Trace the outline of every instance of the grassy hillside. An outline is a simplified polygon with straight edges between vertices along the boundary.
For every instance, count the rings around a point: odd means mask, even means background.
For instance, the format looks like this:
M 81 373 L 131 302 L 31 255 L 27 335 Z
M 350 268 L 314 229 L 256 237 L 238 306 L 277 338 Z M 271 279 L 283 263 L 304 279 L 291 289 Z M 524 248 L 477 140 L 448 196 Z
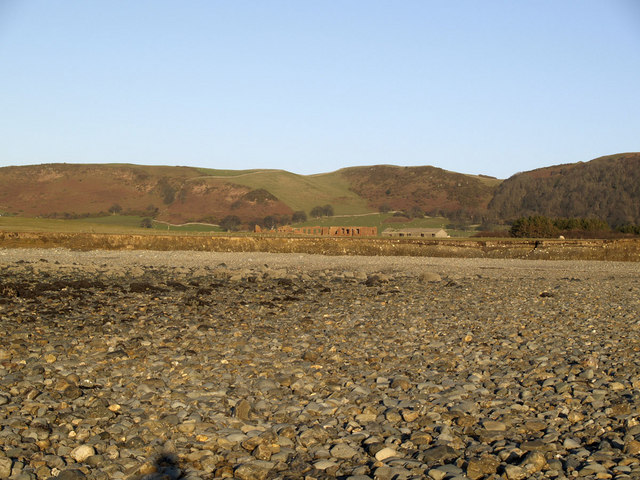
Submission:
M 336 216 L 328 221 L 335 225 L 353 225 L 354 219 L 378 226 L 381 231 L 391 219 L 382 215 L 358 216 L 386 211 L 404 210 L 416 218 L 423 212 L 432 217 L 446 217 L 456 224 L 470 223 L 478 224 L 485 220 L 508 221 L 521 216 L 538 214 L 553 217 L 599 217 L 615 225 L 626 223 L 640 224 L 640 152 L 603 157 L 586 163 L 553 166 L 516 175 L 505 181 L 482 175 L 467 175 L 429 166 L 403 167 L 385 165 L 347 168 L 329 173 L 304 176 L 280 170 L 238 170 L 118 164 L 91 165 L 51 164 L 0 168 L 0 215 L 57 219 L 81 219 L 92 228 L 107 228 L 111 222 L 121 228 L 135 228 L 142 218 L 151 217 L 156 221 L 154 228 L 167 228 L 166 224 L 202 223 L 217 224 L 228 215 L 236 216 L 245 224 L 259 223 L 266 217 L 283 219 L 300 209 L 308 214 L 316 206 L 331 205 Z M 205 230 L 213 227 L 193 226 L 180 228 Z M 355 217 L 340 222 L 343 215 Z M 428 219 L 418 225 L 431 226 Z
M 68 218 L 107 215 L 112 207 L 117 206 L 130 215 L 153 216 L 160 220 L 176 223 L 199 221 L 215 222 L 230 214 L 236 215 L 245 220 L 272 215 L 289 214 L 296 210 L 310 211 L 313 206 L 331 204 L 337 214 L 354 214 L 370 212 L 365 200 L 350 190 L 348 182 L 339 174 L 304 176 L 278 170 L 246 170 L 242 171 L 201 169 L 185 167 L 143 166 L 119 164 L 89 165 L 48 164 L 29 166 L 0 168 L 0 213 L 24 216 L 41 216 L 57 218 Z M 270 194 L 257 201 L 252 192 L 263 188 Z
M 308 213 L 314 206 L 329 204 L 333 206 L 336 214 L 357 214 L 371 212 L 372 208 L 368 207 L 366 200 L 351 191 L 349 181 L 337 172 L 317 175 L 304 176 L 280 170 L 261 170 L 257 171 L 250 171 L 234 175 L 229 172 L 225 175 L 219 175 L 217 171 L 213 171 L 214 174 L 202 179 L 218 179 L 222 177 L 227 178 L 235 184 L 242 185 L 255 189 L 261 188 L 267 190 L 294 211 L 302 210 Z
M 128 215 L 150 216 L 173 223 L 182 223 L 205 220 L 211 223 L 231 213 L 243 218 L 273 214 L 285 214 L 293 212 L 285 203 L 273 198 L 256 199 L 249 186 L 233 183 L 223 176 L 213 177 L 205 176 L 197 169 L 189 167 L 140 166 L 118 164 L 90 165 L 49 164 L 32 166 L 0 168 L 0 214 L 6 213 L 22 216 L 37 216 L 57 218 L 68 218 L 105 216 L 114 211 Z

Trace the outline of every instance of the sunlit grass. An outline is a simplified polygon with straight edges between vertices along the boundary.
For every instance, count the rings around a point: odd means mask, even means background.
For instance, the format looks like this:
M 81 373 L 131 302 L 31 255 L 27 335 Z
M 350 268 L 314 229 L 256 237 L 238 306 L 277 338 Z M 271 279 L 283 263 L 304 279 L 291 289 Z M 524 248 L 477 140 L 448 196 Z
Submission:
M 199 223 L 193 223 L 182 225 L 174 225 L 163 222 L 152 220 L 152 228 L 142 228 L 141 223 L 145 217 L 138 216 L 110 215 L 109 216 L 68 220 L 60 219 L 33 218 L 14 216 L 0 216 L 0 230 L 22 232 L 103 233 L 126 234 L 192 234 L 196 235 L 215 234 L 249 235 L 249 232 L 236 232 L 228 233 L 218 226 Z M 443 217 L 429 217 L 414 219 L 408 222 L 396 223 L 384 223 L 388 219 L 393 218 L 392 214 L 375 213 L 362 215 L 323 217 L 316 219 L 310 219 L 306 222 L 294 224 L 295 227 L 310 226 L 356 226 L 377 227 L 380 235 L 387 228 L 397 229 L 406 228 L 444 228 L 451 237 L 469 237 L 476 232 L 465 230 L 447 229 L 448 220 Z
M 153 221 L 152 228 L 144 228 L 140 225 L 144 217 L 136 216 L 110 215 L 110 216 L 70 220 L 60 219 L 33 218 L 13 216 L 0 216 L 0 229 L 7 231 L 26 232 L 26 231 L 43 232 L 82 233 L 115 233 L 122 234 L 131 233 L 144 234 L 173 233 L 204 233 L 223 232 L 220 227 L 203 224 L 188 224 L 179 226 Z
M 301 210 L 308 213 L 314 206 L 332 205 L 336 214 L 360 214 L 373 212 L 366 201 L 350 190 L 348 180 L 338 172 L 326 174 L 305 176 L 279 170 L 233 171 L 199 169 L 203 174 L 212 176 L 227 177 L 235 184 L 243 185 L 253 189 L 264 189 L 268 191 L 295 211 Z

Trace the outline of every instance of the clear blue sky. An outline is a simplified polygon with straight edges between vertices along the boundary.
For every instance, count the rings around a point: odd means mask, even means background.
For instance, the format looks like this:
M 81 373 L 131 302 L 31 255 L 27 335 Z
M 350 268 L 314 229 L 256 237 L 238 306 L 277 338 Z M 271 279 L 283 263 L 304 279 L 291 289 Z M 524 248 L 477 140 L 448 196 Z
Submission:
M 517 172 L 554 164 L 584 161 L 603 155 L 640 149 L 640 0 L 214 0 L 0 0 L 0 166 L 59 162 L 78 163 L 117 162 L 221 168 L 278 168 L 305 174 L 326 172 L 349 166 L 381 164 L 431 165 L 463 173 L 482 173 L 505 178 Z

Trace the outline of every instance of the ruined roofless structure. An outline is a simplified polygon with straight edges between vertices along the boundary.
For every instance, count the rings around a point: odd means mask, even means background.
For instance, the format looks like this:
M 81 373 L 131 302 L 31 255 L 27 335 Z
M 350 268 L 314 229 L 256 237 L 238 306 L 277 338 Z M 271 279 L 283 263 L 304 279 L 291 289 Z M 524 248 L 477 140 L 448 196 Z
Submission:
M 383 236 L 400 237 L 410 237 L 433 238 L 446 238 L 449 236 L 445 230 L 440 228 L 416 228 L 394 229 L 385 229 L 382 233 Z
M 281 233 L 297 235 L 323 236 L 344 237 L 365 237 L 376 236 L 378 235 L 378 231 L 377 227 L 349 226 L 333 226 L 327 227 L 319 226 L 297 227 L 287 226 L 278 227 L 277 232 Z M 256 224 L 255 232 L 258 233 L 265 231 Z

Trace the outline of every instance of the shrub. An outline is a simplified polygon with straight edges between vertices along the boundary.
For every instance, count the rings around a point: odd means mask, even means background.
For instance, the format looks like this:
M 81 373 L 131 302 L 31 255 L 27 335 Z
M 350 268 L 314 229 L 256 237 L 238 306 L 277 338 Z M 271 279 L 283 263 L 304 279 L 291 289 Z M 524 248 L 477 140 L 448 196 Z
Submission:
M 295 223 L 299 223 L 304 222 L 307 220 L 307 216 L 305 212 L 303 211 L 297 211 L 293 213 L 292 218 L 292 222 Z
M 228 215 L 221 220 L 219 225 L 223 228 L 228 231 L 236 231 L 240 225 L 241 221 L 239 217 L 235 215 Z
M 551 238 L 559 235 L 559 230 L 553 223 L 552 219 L 542 216 L 531 216 L 519 218 L 514 222 L 510 230 L 511 235 L 514 237 L 525 238 Z
M 621 233 L 627 234 L 640 235 L 640 225 L 627 224 L 625 225 L 619 226 L 616 230 Z
M 415 206 L 410 209 L 408 217 L 413 218 L 422 218 L 425 216 L 425 212 L 419 207 Z
M 310 216 L 313 218 L 318 218 L 323 216 L 324 215 L 323 210 L 321 206 L 315 206 L 317 207 L 313 207 L 310 212 Z
M 171 204 L 175 199 L 176 190 L 169 182 L 169 181 L 166 177 L 162 177 L 158 182 L 157 186 L 164 203 L 167 205 Z
M 264 203 L 268 201 L 276 201 L 279 199 L 265 189 L 260 188 L 260 189 L 253 190 L 245 194 L 242 198 L 247 201 L 255 202 L 260 203 Z
M 151 218 L 147 217 L 141 220 L 140 225 L 141 228 L 151 228 L 153 227 L 153 223 Z
M 310 212 L 311 217 L 316 218 L 318 218 L 324 216 L 333 216 L 334 214 L 334 210 L 332 206 L 328 204 L 327 205 L 321 206 L 314 206 Z
M 115 203 L 110 207 L 108 211 L 113 215 L 115 215 L 122 212 L 123 209 L 122 208 L 119 204 Z
M 583 238 L 606 237 L 610 236 L 611 231 L 609 226 L 605 221 L 595 218 L 553 218 L 537 215 L 535 216 L 523 217 L 518 219 L 513 223 L 510 231 L 512 236 L 517 237 L 540 238 L 551 238 L 562 235 L 568 238 Z

